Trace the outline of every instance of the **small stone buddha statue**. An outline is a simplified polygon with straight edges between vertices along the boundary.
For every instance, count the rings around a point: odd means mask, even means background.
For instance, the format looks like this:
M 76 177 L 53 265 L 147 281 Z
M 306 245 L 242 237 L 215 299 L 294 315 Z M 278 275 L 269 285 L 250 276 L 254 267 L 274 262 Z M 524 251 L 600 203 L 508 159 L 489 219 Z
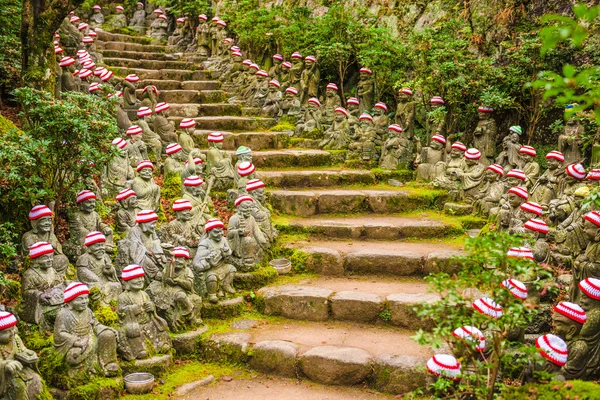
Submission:
M 465 168 L 465 152 L 467 149 L 465 145 L 461 142 L 454 142 L 451 146 L 445 166 L 440 163 L 438 167 L 440 172 L 439 175 L 430 183 L 435 187 L 439 187 L 448 190 L 456 190 L 459 183 L 455 172 Z
M 161 14 L 150 24 L 150 37 L 158 39 L 166 40 L 168 37 L 167 27 L 168 29 L 167 15 Z
M 579 335 L 587 319 L 586 312 L 578 304 L 564 301 L 559 303 L 554 307 L 551 315 L 552 319 L 552 333 L 565 341 L 568 347 L 568 356 L 566 364 L 562 366 L 559 375 L 568 380 L 585 378 L 586 368 L 589 349 L 587 342 Z
M 374 107 L 374 113 L 373 122 L 375 129 L 377 133 L 377 141 L 379 146 L 382 143 L 386 140 L 387 129 L 390 123 L 389 118 L 387 114 L 387 105 L 382 102 L 377 102 Z
M 294 52 L 291 57 L 292 66 L 290 70 L 290 79 L 289 81 L 290 87 L 294 87 L 298 92 L 300 97 L 301 105 L 302 103 L 301 78 L 304 69 L 303 56 L 298 52 Z
M 429 147 L 424 147 L 418 155 L 415 161 L 415 164 L 417 168 L 417 180 L 428 181 L 434 180 L 440 173 L 439 169 L 436 169 L 436 165 L 441 162 L 444 162 L 446 158 L 445 148 L 446 140 L 442 135 L 434 135 L 431 139 Z
M 268 240 L 261 230 L 252 215 L 252 211 L 254 200 L 251 196 L 245 195 L 241 195 L 235 201 L 236 213 L 230 218 L 228 228 L 227 238 L 233 252 L 233 256 L 238 259 L 243 271 L 248 271 L 253 270 L 256 264 L 262 260 L 263 254 L 268 244 Z
M 104 22 L 105 19 L 103 14 L 101 10 L 101 6 L 95 4 L 92 8 L 93 12 L 89 18 L 89 22 L 92 28 L 96 28 L 101 26 Z
M 144 4 L 142 2 L 138 2 L 136 6 L 136 10 L 133 15 L 129 22 L 129 26 L 133 27 L 137 33 L 146 34 L 146 13 L 144 8 Z
M 336 109 L 341 106 L 341 100 L 338 94 L 338 89 L 337 85 L 333 83 L 329 83 L 326 87 L 325 97 L 322 109 L 321 123 L 327 128 L 331 126 L 334 120 L 334 114 Z
M 431 112 L 427 115 L 426 124 L 426 139 L 429 141 L 432 137 L 436 135 L 445 136 L 447 128 L 447 113 L 445 107 L 445 102 L 443 98 L 439 96 L 433 96 L 430 101 L 431 108 Z
M 398 169 L 405 170 L 409 169 L 413 162 L 413 152 L 414 148 L 413 141 L 409 139 L 408 135 L 400 125 L 396 124 L 392 124 L 388 128 L 387 140 L 383 144 L 381 150 L 380 168 L 390 170 L 394 170 Z
M 183 198 L 189 201 L 192 206 L 191 215 L 192 213 L 192 225 L 196 226 L 196 229 L 201 229 L 207 220 L 211 218 L 211 214 L 214 213 L 214 207 L 211 198 L 207 194 L 204 188 L 204 182 L 199 176 L 190 176 L 185 179 L 183 185 L 184 189 Z
M 208 135 L 209 148 L 207 152 L 206 172 L 207 176 L 212 176 L 215 180 L 214 184 L 216 190 L 226 190 L 232 187 L 234 182 L 234 173 L 231 156 L 226 153 L 222 150 L 224 138 L 222 133 L 212 133 Z
M 584 198 L 590 193 L 588 187 L 580 187 L 575 193 L 573 198 L 569 203 L 570 214 L 563 220 L 557 224 L 554 234 L 554 239 L 556 243 L 555 250 L 563 255 L 568 255 L 573 259 L 586 250 L 590 239 L 586 234 L 584 228 L 584 218 L 585 212 L 582 207 Z
M 127 236 L 130 229 L 134 227 L 136 223 L 136 219 L 137 197 L 135 192 L 130 189 L 122 189 L 116 197 L 119 204 L 119 208 L 116 217 L 116 230 L 121 233 L 123 237 Z
M 145 144 L 142 139 L 142 128 L 137 125 L 132 125 L 127 129 L 126 133 L 129 138 L 126 148 L 129 157 L 130 165 L 135 169 L 140 162 L 148 159 L 147 148 Z
M 256 167 L 250 162 L 247 161 L 240 163 L 237 167 L 236 191 L 236 195 L 234 199 L 239 195 L 246 193 L 246 183 L 250 180 L 255 179 L 255 175 Z
M 350 127 L 347 119 L 349 115 L 347 111 L 342 107 L 337 107 L 334 112 L 334 120 L 331 126 L 324 133 L 324 138 L 319 145 L 322 149 L 337 150 L 347 149 L 350 142 Z
M 532 237 L 532 241 L 531 239 L 532 244 L 531 248 L 534 258 L 537 263 L 548 263 L 551 257 L 550 246 L 547 240 L 547 235 L 549 232 L 549 228 L 545 221 L 533 217 L 523 224 L 525 233 Z
M 142 139 L 146 145 L 148 149 L 151 149 L 154 159 L 158 164 L 161 160 L 162 144 L 160 136 L 150 128 L 149 123 L 151 122 L 152 110 L 148 107 L 140 107 L 137 111 L 138 120 L 137 124 L 142 130 Z
M 168 353 L 172 346 L 167 322 L 157 314 L 155 306 L 147 293 L 143 290 L 145 285 L 145 271 L 140 265 L 130 265 L 122 269 L 121 276 L 124 288 L 118 299 L 117 306 L 117 312 L 119 316 L 119 337 L 118 350 L 120 355 L 127 361 L 146 358 L 155 353 L 163 354 Z
M 234 167 L 237 172 L 239 165 L 245 162 L 252 163 L 253 159 L 252 154 L 252 150 L 249 148 L 245 146 L 240 146 L 236 151 L 236 155 L 237 159 L 236 163 Z
M 144 160 L 138 164 L 136 170 L 138 175 L 133 181 L 131 188 L 136 194 L 137 198 L 137 204 L 136 206 L 138 211 L 144 209 L 158 211 L 160 207 L 160 187 L 155 182 L 153 178 L 154 165 L 148 160 Z
M 277 231 L 272 224 L 271 212 L 266 205 L 265 192 L 265 184 L 259 179 L 252 179 L 246 183 L 246 192 L 254 199 L 252 215 L 263 233 L 266 237 L 272 244 L 277 236 Z
M 479 162 L 482 153 L 479 150 L 471 148 L 466 150 L 464 154 L 465 163 L 463 168 L 455 170 L 454 174 L 459 182 L 456 198 L 458 200 L 469 203 L 473 203 L 478 190 L 483 180 L 485 170 L 485 166 Z
M 346 156 L 346 160 L 360 160 L 368 162 L 372 160 L 375 161 L 379 158 L 376 147 L 378 142 L 377 133 L 373 123 L 373 118 L 370 114 L 364 113 L 359 116 L 359 124 L 355 126 L 354 134 L 351 138 L 353 142 L 349 144 Z
M 584 215 L 584 224 L 583 229 L 589 240 L 589 242 L 584 252 L 577 255 L 572 269 L 573 281 L 570 290 L 571 301 L 578 303 L 581 298 L 579 283 L 587 278 L 595 278 L 600 277 L 600 212 L 596 211 L 591 211 Z M 584 309 L 583 304 L 581 304 Z
M 271 68 L 270 68 L 268 73 L 270 78 L 279 82 L 282 82 L 282 70 L 283 56 L 279 54 L 275 54 L 272 56 L 273 64 Z
M 403 88 L 398 91 L 397 105 L 395 117 L 395 123 L 403 128 L 404 134 L 412 143 L 414 136 L 415 108 L 415 103 L 413 100 L 413 94 L 411 89 L 407 88 Z
M 494 108 L 486 106 L 479 106 L 477 111 L 479 120 L 473 134 L 473 146 L 481 151 L 484 157 L 481 161 L 487 165 L 493 163 L 496 152 L 496 139 L 498 131 L 496 122 L 493 117 Z
M 118 4 L 115 8 L 116 13 L 111 21 L 111 24 L 117 29 L 121 29 L 127 27 L 128 23 L 126 15 L 124 13 L 124 7 Z
M 175 133 L 175 129 L 174 122 L 167 119 L 170 115 L 170 105 L 164 102 L 156 103 L 155 109 L 155 113 L 153 121 L 154 129 L 156 133 L 159 137 L 162 145 L 166 146 L 169 144 L 177 141 L 177 136 Z
M 268 92 L 265 99 L 262 107 L 261 114 L 266 117 L 274 118 L 279 117 L 281 113 L 280 104 L 282 100 L 282 94 L 280 89 L 280 85 L 279 81 L 275 80 L 271 80 L 269 83 L 269 87 Z
M 522 221 L 520 217 L 520 206 L 528 200 L 528 194 L 526 188 L 522 187 L 513 187 L 508 190 L 507 201 L 501 208 L 498 213 L 498 223 L 497 227 L 498 231 L 506 231 L 517 226 L 522 226 Z
M 193 137 L 195 130 L 196 125 L 196 121 L 190 118 L 185 118 L 180 122 L 179 129 L 176 133 L 177 133 L 177 142 L 183 149 L 183 154 L 187 157 L 195 148 L 195 143 L 192 137 Z
M 504 174 L 503 168 L 497 164 L 493 164 L 488 166 L 484 175 L 484 179 L 475 196 L 473 212 L 475 215 L 479 215 L 483 217 L 488 217 L 491 209 L 498 206 L 501 199 L 506 189 L 504 184 L 502 181 Z
M 112 158 L 106 166 L 102 175 L 102 190 L 103 196 L 113 197 L 120 191 L 130 186 L 134 178 L 134 172 L 132 167 L 131 167 L 127 149 L 128 144 L 127 141 L 121 138 L 116 138 L 111 142 L 117 149 L 117 155 Z
M 374 83 L 371 70 L 365 67 L 362 67 L 359 72 L 360 76 L 359 81 L 357 85 L 357 97 L 360 104 L 359 108 L 361 112 L 370 112 L 374 104 Z
M 523 171 L 527 178 L 526 182 L 526 186 L 529 190 L 534 186 L 538 179 L 540 174 L 540 165 L 534 160 L 537 154 L 535 149 L 532 146 L 522 145 L 519 151 L 522 160 L 520 165 L 523 165 Z
M 564 178 L 565 170 L 563 167 L 564 159 L 564 155 L 557 151 L 551 151 L 546 156 L 547 169 L 539 178 L 531 190 L 532 196 L 532 200 L 542 205 L 542 206 L 546 211 L 551 200 L 556 198 L 560 190 L 559 185 Z
M 558 150 L 564 154 L 566 163 L 571 164 L 581 162 L 584 160 L 581 152 L 582 144 L 581 142 L 583 134 L 585 130 L 583 125 L 574 112 L 574 105 L 567 105 L 565 109 L 565 114 L 567 121 L 563 133 L 559 135 L 558 142 Z
M 82 254 L 85 250 L 84 245 L 87 234 L 93 231 L 101 231 L 106 237 L 105 247 L 107 252 L 114 253 L 113 232 L 109 225 L 105 224 L 102 220 L 100 216 L 96 211 L 96 195 L 90 190 L 84 190 L 78 193 L 76 201 L 77 209 L 69 215 L 70 238 L 68 247 L 69 253 L 76 260 L 78 256 Z
M 176 246 L 182 246 L 187 248 L 193 256 L 198 245 L 198 243 L 203 232 L 199 232 L 201 225 L 192 223 L 193 219 L 192 211 L 193 207 L 189 199 L 178 199 L 173 202 L 172 209 L 175 214 L 175 218 L 167 224 L 162 226 L 160 236 L 163 242 L 172 244 Z
M 318 97 L 318 92 L 320 81 L 320 71 L 317 62 L 316 57 L 312 56 L 307 56 L 304 61 L 305 61 L 304 68 L 301 75 L 299 92 L 301 96 L 301 103 L 302 105 L 306 104 L 309 99 Z
M 309 133 L 315 130 L 321 130 L 321 105 L 320 101 L 316 98 L 312 98 L 308 100 L 307 107 L 303 115 L 302 115 L 297 119 L 296 130 L 296 136 L 300 136 L 305 133 Z
M 346 108 L 349 114 L 348 120 L 351 130 L 351 134 L 354 135 L 355 126 L 359 124 L 360 111 L 359 109 L 360 104 L 357 98 L 351 97 L 346 101 Z
M 168 157 L 164 162 L 163 166 L 164 170 L 164 181 L 166 182 L 174 177 L 181 178 L 181 174 L 185 167 L 186 157 L 182 147 L 177 143 L 172 143 L 166 146 L 165 151 Z
M 196 29 L 195 40 L 197 51 L 201 56 L 208 56 L 210 51 L 209 47 L 210 45 L 210 38 L 208 19 L 205 14 L 199 14 L 198 17 L 198 21 L 199 23 Z
M 141 99 L 140 98 L 141 103 L 141 107 L 146 107 L 153 110 L 158 102 L 158 99 L 160 92 L 156 86 L 152 85 L 148 85 L 142 90 Z
M 522 159 L 519 152 L 521 146 L 519 143 L 519 138 L 522 134 L 522 128 L 519 126 L 511 126 L 509 129 L 509 133 L 502 141 L 502 150 L 496 159 L 495 163 L 502 165 L 506 173 L 512 169 L 522 169 Z
M 289 87 L 285 90 L 285 94 L 282 101 L 280 103 L 281 115 L 292 117 L 297 119 L 301 114 L 301 109 L 300 100 L 298 96 L 298 91 L 293 87 Z
M 584 379 L 590 379 L 597 376 L 600 371 L 600 296 L 598 289 L 600 286 L 600 279 L 592 277 L 588 277 L 578 283 L 578 288 L 580 292 L 578 303 L 585 312 L 587 317 L 578 338 L 582 340 L 587 346 L 587 353 L 582 357 L 585 361 L 585 372 L 582 377 Z M 575 276 L 573 283 L 575 286 Z

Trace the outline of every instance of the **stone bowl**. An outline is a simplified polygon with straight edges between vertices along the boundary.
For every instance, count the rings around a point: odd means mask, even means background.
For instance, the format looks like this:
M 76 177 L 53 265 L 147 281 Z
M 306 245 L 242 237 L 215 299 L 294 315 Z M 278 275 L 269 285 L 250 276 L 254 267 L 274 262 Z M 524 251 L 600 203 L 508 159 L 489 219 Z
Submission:
M 393 186 L 399 187 L 403 186 L 403 183 L 400 181 L 396 179 L 389 179 L 388 181 L 388 185 Z
M 291 269 L 292 266 L 290 260 L 289 260 L 285 258 L 280 258 L 282 259 L 277 259 L 270 261 L 270 265 L 274 267 L 277 271 L 279 275 L 283 275 L 289 273 Z
M 146 394 L 152 391 L 154 384 L 154 375 L 149 373 L 141 372 L 128 374 L 124 378 L 124 383 L 126 391 L 131 394 Z

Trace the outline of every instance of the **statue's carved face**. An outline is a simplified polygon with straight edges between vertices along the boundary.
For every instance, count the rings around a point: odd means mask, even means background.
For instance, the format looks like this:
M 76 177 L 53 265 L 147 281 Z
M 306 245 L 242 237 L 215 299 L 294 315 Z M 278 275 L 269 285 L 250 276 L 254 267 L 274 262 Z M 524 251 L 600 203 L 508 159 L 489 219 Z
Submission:
M 250 153 L 243 153 L 245 154 L 241 154 L 238 156 L 238 160 L 241 162 L 252 162 L 252 154 Z
M 202 195 L 203 195 L 203 190 L 201 185 L 199 186 L 192 186 L 186 187 L 189 193 L 194 197 L 198 197 Z
M 136 207 L 137 205 L 137 196 L 131 196 L 123 201 L 124 205 L 124 208 L 128 209 L 132 209 Z
M 152 174 L 153 172 L 151 168 L 142 168 L 138 173 L 140 177 L 144 180 L 148 181 L 148 180 L 152 179 Z
M 376 107 L 374 112 L 376 116 L 380 116 L 384 114 L 384 110 L 378 107 Z
M 491 114 L 490 113 L 482 112 L 478 112 L 478 116 L 480 120 L 486 120 L 490 118 L 491 116 Z
M 561 314 L 556 312 L 552 312 L 552 333 L 561 338 L 567 341 L 579 334 L 580 331 L 583 325 Z
M 405 93 L 399 93 L 398 97 L 398 101 L 402 103 L 408 102 L 411 98 L 411 96 L 410 96 Z
M 143 233 L 153 233 L 155 230 L 157 223 L 156 219 L 155 221 L 152 221 L 144 223 L 140 223 L 139 226 Z
M 479 163 L 479 160 L 477 160 L 465 159 L 465 162 L 467 166 L 473 166 Z
M 215 241 L 219 241 L 222 239 L 223 235 L 223 229 L 218 227 L 211 230 L 208 235 L 210 239 Z
M 213 147 L 220 150 L 223 146 L 223 142 L 210 142 L 212 147 Z
M 253 191 L 252 192 L 252 196 L 258 201 L 262 203 L 264 199 L 265 192 L 264 188 L 260 188 Z
M 252 209 L 252 203 L 248 201 L 243 201 L 238 207 L 238 211 L 240 215 L 244 218 L 246 218 L 250 217 Z
M 46 254 L 41 256 L 34 259 L 33 261 L 35 266 L 36 266 L 45 271 L 52 267 L 54 254 Z
M 172 157 L 176 160 L 181 162 L 185 161 L 186 157 L 183 151 L 178 151 L 178 152 L 173 154 Z
M 4 345 L 9 344 L 12 339 L 14 336 L 16 331 L 16 327 L 15 326 L 2 330 L 0 330 L 0 345 Z
M 529 163 L 533 161 L 533 159 L 535 158 L 528 154 L 520 154 L 520 156 L 521 160 L 525 163 Z
M 551 170 L 554 170 L 558 168 L 562 163 L 559 161 L 553 158 L 549 159 L 547 159 L 547 168 Z
M 519 179 L 515 177 L 507 177 L 507 181 L 506 181 L 509 188 L 512 187 L 519 186 L 524 182 Z
M 316 111 L 318 107 L 317 105 L 311 102 L 309 102 L 308 105 L 308 110 L 312 111 Z
M 128 281 L 128 285 L 130 290 L 138 291 L 143 289 L 144 285 L 144 277 L 138 277 Z
M 189 261 L 187 258 L 183 257 L 174 257 L 174 262 L 175 268 L 179 270 L 185 268 Z
M 581 306 L 583 310 L 587 312 L 595 310 L 599 308 L 600 306 L 600 301 L 594 299 L 582 292 L 580 297 L 579 304 Z
M 338 93 L 332 89 L 327 89 L 326 92 L 326 96 L 329 97 L 333 97 Z
M 450 157 L 454 159 L 462 158 L 464 156 L 464 152 L 462 150 L 454 148 L 452 148 L 450 153 Z
M 335 114 L 335 121 L 339 123 L 340 122 L 341 122 L 345 119 L 345 115 L 341 113 L 338 112 L 333 114 Z
M 139 4 L 138 4 L 136 8 L 138 9 L 136 10 L 142 10 L 143 9 L 143 5 Z
M 587 220 L 584 220 L 584 231 L 587 237 L 592 241 L 596 241 L 596 239 L 600 230 L 600 227 L 597 226 L 591 222 Z
M 98 242 L 100 243 L 95 243 L 89 246 L 88 247 L 87 251 L 98 260 L 102 259 L 106 253 L 105 248 L 105 243 L 103 242 Z
M 367 129 L 371 126 L 373 125 L 372 121 L 367 119 L 362 119 L 364 120 L 360 120 L 360 125 L 363 130 Z
M 176 219 L 183 222 L 187 222 L 187 221 L 191 220 L 192 217 L 191 210 L 183 210 L 181 211 L 176 211 L 175 213 L 176 215 Z
M 515 208 L 520 206 L 524 201 L 525 200 L 515 194 L 511 193 L 509 193 L 508 196 L 508 203 L 509 203 L 511 207 Z
M 80 312 L 85 310 L 88 306 L 89 302 L 89 296 L 90 295 L 84 294 L 77 297 L 69 302 L 69 306 L 72 310 Z
M 303 63 L 303 61 L 302 60 L 297 58 L 293 58 L 292 60 L 292 64 L 296 65 L 299 64 Z
M 350 111 L 354 111 L 358 109 L 358 106 L 355 104 L 347 104 L 347 110 Z
M 485 174 L 485 180 L 488 182 L 493 182 L 497 181 L 500 177 L 498 174 L 490 170 L 487 170 Z
M 52 218 L 51 216 L 47 216 L 31 221 L 31 223 L 32 227 L 39 232 L 46 233 L 50 232 L 50 231 L 52 227 Z
M 272 93 L 276 92 L 280 89 L 278 88 L 277 87 L 273 85 L 269 85 L 269 91 Z
M 440 150 L 442 149 L 444 145 L 441 143 L 435 140 L 431 140 L 430 145 L 430 147 L 434 150 Z

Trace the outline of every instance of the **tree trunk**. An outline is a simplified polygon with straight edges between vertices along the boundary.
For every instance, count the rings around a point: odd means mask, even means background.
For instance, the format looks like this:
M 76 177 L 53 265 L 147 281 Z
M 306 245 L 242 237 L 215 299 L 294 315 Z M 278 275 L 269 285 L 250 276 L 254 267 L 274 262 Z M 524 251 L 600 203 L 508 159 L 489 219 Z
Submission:
M 55 62 L 55 57 L 53 49 L 54 33 L 59 28 L 62 21 L 69 12 L 82 4 L 84 0 L 22 0 L 21 38 L 22 48 L 22 78 L 25 85 L 30 86 L 53 93 L 56 79 Z

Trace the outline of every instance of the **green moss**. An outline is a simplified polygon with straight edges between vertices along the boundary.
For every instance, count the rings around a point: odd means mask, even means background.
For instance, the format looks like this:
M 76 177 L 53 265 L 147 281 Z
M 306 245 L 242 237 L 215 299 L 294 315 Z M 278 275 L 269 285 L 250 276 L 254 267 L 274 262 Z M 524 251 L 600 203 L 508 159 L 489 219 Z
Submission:
M 280 120 L 278 124 L 269 129 L 269 131 L 274 132 L 276 132 L 295 131 L 295 125 L 290 122 L 282 120 Z
M 54 343 L 52 334 L 43 330 L 37 326 L 23 323 L 19 323 L 18 327 L 19 331 L 19 336 L 24 340 L 25 347 L 38 353 L 45 348 L 53 347 Z
M 72 383 L 72 381 L 68 375 L 68 368 L 63 355 L 56 352 L 53 345 L 40 350 L 38 366 L 41 375 L 48 385 L 63 389 L 68 389 Z
M 109 306 L 99 306 L 94 312 L 96 319 L 102 324 L 111 327 L 117 327 L 119 322 L 118 315 L 114 309 Z
M 69 391 L 68 400 L 95 400 L 99 398 L 110 398 L 110 395 L 117 397 L 122 390 L 123 392 L 124 386 L 122 378 L 98 378 L 87 384 L 74 387 Z M 99 395 L 102 391 L 103 396 Z
M 14 124 L 13 122 L 0 115 L 0 134 L 3 134 L 7 132 L 12 129 L 18 129 Z
M 170 175 L 165 175 L 163 185 L 161 189 L 161 197 L 168 199 L 171 203 L 175 200 L 180 199 L 182 195 L 182 185 L 181 176 L 178 174 L 168 174 Z
M 248 290 L 253 290 L 270 284 L 277 280 L 278 274 L 276 269 L 269 265 L 266 264 L 259 267 L 257 270 L 247 273 L 236 274 L 236 276 L 234 284 L 237 289 Z
M 557 381 L 546 384 L 531 384 L 519 387 L 513 386 L 507 387 L 502 393 L 500 399 L 520 399 L 527 400 L 531 399 L 558 400 L 570 399 L 591 400 L 600 400 L 600 385 L 594 382 L 574 381 L 562 382 Z

